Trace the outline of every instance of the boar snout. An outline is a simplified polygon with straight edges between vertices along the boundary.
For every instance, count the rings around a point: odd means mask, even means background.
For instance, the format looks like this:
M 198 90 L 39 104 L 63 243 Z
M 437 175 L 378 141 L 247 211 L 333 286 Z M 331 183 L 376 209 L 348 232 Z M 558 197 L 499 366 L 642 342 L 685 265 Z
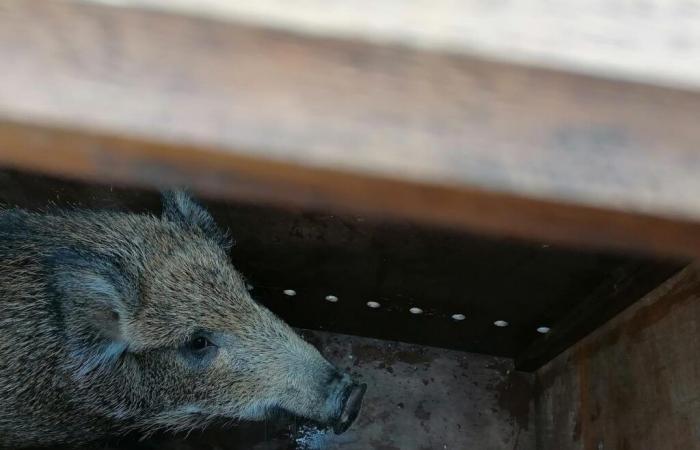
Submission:
M 353 423 L 359 414 L 361 408 L 362 402 L 367 386 L 366 384 L 362 384 L 352 383 L 346 390 L 344 394 L 344 400 L 341 404 L 341 412 L 333 427 L 333 429 L 336 434 L 340 434 L 346 431 Z
M 349 375 L 336 373 L 331 384 L 330 397 L 328 401 L 333 406 L 328 423 L 336 434 L 340 434 L 346 431 L 352 424 L 359 414 L 367 385 L 354 382 Z

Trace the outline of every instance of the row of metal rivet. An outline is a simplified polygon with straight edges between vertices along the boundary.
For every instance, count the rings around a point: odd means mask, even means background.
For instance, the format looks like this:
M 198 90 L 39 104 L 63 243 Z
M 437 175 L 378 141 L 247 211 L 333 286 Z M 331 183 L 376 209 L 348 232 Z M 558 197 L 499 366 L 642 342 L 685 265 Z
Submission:
M 372 309 L 377 309 L 381 308 L 381 303 L 374 301 L 367 301 L 366 306 Z M 495 327 L 503 328 L 509 326 L 508 322 L 504 320 L 497 320 L 493 323 Z M 463 314 L 459 313 L 451 314 L 451 318 L 456 321 L 462 321 L 467 317 Z M 334 303 L 338 302 L 339 300 L 337 296 L 329 294 L 325 296 L 325 300 Z M 423 313 L 422 309 L 414 306 L 409 309 L 410 313 L 418 315 Z M 545 334 L 549 332 L 550 328 L 545 326 L 541 326 L 536 329 L 537 333 Z M 296 296 L 296 291 L 292 289 L 285 289 L 283 293 L 288 296 Z

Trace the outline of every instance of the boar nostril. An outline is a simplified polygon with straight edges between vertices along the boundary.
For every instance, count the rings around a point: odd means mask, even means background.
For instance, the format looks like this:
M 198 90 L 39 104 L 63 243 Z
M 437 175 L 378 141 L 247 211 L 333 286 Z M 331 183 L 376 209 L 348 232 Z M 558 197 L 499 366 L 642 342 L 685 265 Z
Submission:
M 334 425 L 333 429 L 336 434 L 340 434 L 346 431 L 352 424 L 359 414 L 361 408 L 362 402 L 367 386 L 366 384 L 352 384 L 348 390 L 346 396 L 339 419 Z

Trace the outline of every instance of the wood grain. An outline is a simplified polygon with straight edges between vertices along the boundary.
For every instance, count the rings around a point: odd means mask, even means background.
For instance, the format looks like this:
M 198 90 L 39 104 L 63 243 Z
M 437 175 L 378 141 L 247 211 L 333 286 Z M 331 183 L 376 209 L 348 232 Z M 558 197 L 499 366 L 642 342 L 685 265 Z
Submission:
M 538 371 L 536 400 L 538 439 L 538 448 L 569 450 L 590 449 L 700 449 L 700 426 L 697 418 L 700 414 L 700 360 L 696 356 L 700 344 L 700 272 L 698 266 L 693 266 L 670 280 L 613 320 Z
M 388 45 L 313 38 L 255 27 L 163 13 L 81 4 L 32 0 L 0 2 L 0 164 L 76 177 L 132 184 L 188 184 L 204 194 L 332 208 L 415 219 L 490 233 L 557 242 L 700 256 L 700 177 L 700 131 L 695 122 L 700 113 L 699 94 L 489 62 L 453 54 Z
M 250 23 L 317 36 L 334 37 L 447 51 L 504 61 L 639 81 L 700 88 L 700 0 L 568 0 L 564 1 L 536 0 L 503 1 L 483 0 L 356 0 L 352 1 L 296 0 L 292 6 L 285 0 L 108 0 L 109 4 L 162 10 L 218 19 Z M 102 4 L 106 0 L 80 0 Z

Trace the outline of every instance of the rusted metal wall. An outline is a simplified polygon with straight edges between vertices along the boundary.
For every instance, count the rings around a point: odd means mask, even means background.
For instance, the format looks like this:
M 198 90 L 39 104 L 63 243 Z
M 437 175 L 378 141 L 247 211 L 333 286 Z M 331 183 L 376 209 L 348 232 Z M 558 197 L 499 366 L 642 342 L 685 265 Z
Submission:
M 538 449 L 577 450 L 691 450 L 700 448 L 700 282 L 700 266 L 696 265 L 686 269 L 591 335 L 541 369 L 536 376 L 536 390 Z

